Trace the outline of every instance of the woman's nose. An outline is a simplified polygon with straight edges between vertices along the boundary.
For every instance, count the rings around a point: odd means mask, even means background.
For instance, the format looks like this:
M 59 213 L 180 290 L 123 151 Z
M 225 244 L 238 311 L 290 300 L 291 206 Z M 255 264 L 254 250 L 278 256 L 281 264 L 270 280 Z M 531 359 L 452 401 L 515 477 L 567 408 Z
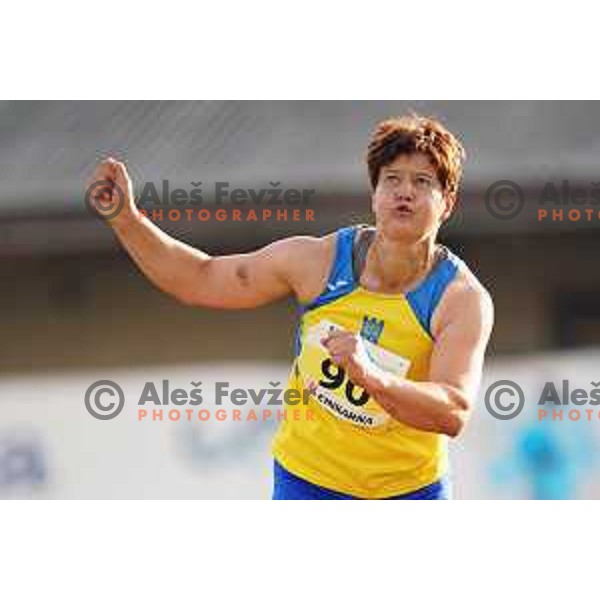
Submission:
M 400 180 L 394 191 L 394 197 L 401 199 L 412 199 L 414 196 L 415 189 L 413 184 L 409 177 L 405 177 Z

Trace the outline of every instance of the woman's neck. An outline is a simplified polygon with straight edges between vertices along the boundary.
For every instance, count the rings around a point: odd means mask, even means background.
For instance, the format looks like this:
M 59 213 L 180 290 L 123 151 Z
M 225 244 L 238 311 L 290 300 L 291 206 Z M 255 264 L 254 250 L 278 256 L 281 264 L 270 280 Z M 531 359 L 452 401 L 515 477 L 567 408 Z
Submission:
M 377 233 L 368 251 L 363 271 L 360 278 L 362 284 L 369 290 L 384 293 L 402 293 L 409 290 L 429 273 L 436 260 L 436 244 L 432 237 L 417 244 L 383 238 Z

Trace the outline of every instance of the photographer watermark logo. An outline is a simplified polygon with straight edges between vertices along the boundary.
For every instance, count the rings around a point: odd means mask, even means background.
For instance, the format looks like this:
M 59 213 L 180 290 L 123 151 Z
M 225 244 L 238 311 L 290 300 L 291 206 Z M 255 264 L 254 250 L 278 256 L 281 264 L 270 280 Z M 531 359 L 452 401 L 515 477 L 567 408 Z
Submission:
M 487 410 L 494 418 L 501 420 L 509 420 L 518 416 L 523 409 L 525 402 L 525 396 L 522 388 L 516 382 L 509 380 L 500 380 L 489 386 L 485 394 L 484 402 Z
M 109 380 L 99 380 L 92 384 L 87 390 L 85 394 L 85 406 L 90 415 L 99 420 L 109 420 L 118 416 L 123 409 L 125 402 L 125 398 L 123 390 L 116 382 Z
M 492 216 L 500 220 L 510 220 L 518 216 L 523 209 L 525 202 L 525 197 L 522 188 L 515 182 L 508 180 L 500 180 L 491 185 L 486 191 L 485 198 L 485 204 L 488 211 Z

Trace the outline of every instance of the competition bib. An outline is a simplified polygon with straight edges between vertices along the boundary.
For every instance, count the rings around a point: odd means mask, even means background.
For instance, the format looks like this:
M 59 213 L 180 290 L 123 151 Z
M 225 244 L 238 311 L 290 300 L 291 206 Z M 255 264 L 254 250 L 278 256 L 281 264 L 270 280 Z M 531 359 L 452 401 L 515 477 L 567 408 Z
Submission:
M 382 426 L 390 419 L 389 415 L 372 399 L 366 391 L 351 382 L 343 369 L 335 364 L 320 341 L 332 331 L 343 329 L 330 321 L 323 320 L 316 325 L 308 329 L 304 337 L 302 351 L 297 360 L 298 371 L 303 387 L 311 391 L 311 397 L 326 409 L 340 419 L 351 422 L 359 426 L 369 428 Z M 410 366 L 410 361 L 378 346 L 361 337 L 369 358 L 381 369 L 402 377 L 406 376 Z

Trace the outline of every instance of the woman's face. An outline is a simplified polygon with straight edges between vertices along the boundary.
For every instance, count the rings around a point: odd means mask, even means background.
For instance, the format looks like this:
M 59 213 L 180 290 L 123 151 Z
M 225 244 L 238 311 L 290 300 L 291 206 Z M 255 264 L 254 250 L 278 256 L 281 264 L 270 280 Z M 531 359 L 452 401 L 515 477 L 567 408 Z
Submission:
M 378 183 L 372 198 L 372 206 L 377 226 L 387 238 L 417 242 L 437 234 L 439 227 L 452 211 L 454 200 L 444 195 L 441 184 L 437 177 L 435 168 L 427 155 L 419 152 L 408 154 L 401 154 L 389 164 L 381 168 Z

